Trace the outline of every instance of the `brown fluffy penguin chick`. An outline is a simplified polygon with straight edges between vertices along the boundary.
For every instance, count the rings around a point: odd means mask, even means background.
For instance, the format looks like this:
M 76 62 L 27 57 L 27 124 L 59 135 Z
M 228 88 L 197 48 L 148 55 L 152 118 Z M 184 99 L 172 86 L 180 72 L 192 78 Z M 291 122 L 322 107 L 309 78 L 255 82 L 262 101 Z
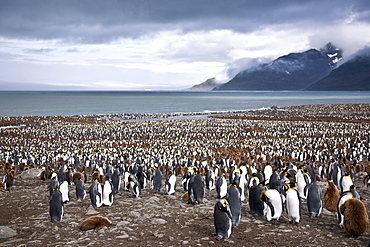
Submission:
M 189 199 L 189 196 L 188 192 L 185 192 L 182 197 L 182 201 L 186 201 L 186 203 Z
M 80 172 L 74 172 L 72 178 L 74 184 L 76 184 L 78 180 L 81 180 L 79 179 L 83 180 L 84 178 L 83 174 Z
M 328 184 L 324 187 L 323 192 L 323 198 L 324 208 L 332 212 L 336 212 L 337 210 L 337 205 L 340 195 L 338 188 L 337 188 L 332 180 L 328 180 Z
M 99 183 L 101 183 L 100 178 L 101 178 L 100 173 L 98 170 L 95 170 L 92 174 L 92 176 L 91 181 L 95 181 L 93 180 L 98 179 Z
M 346 231 L 350 236 L 357 237 L 364 233 L 365 233 L 368 228 L 369 224 L 369 220 L 367 212 L 363 202 L 358 199 L 354 198 L 351 198 L 344 202 L 340 207 L 340 212 L 343 216 L 344 214 L 343 226 Z
M 104 217 L 100 216 L 91 216 L 82 221 L 80 228 L 82 230 L 89 230 L 94 229 L 98 230 L 103 228 L 104 227 L 109 227 L 112 223 L 111 221 Z

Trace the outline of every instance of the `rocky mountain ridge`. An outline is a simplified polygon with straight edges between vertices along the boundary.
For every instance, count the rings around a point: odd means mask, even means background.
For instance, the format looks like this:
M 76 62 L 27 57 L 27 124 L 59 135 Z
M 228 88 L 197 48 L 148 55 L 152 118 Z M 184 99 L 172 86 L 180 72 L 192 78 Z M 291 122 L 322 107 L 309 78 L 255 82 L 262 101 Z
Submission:
M 337 63 L 342 57 L 342 51 L 330 43 L 328 43 L 325 47 L 319 50 L 314 49 L 310 49 L 304 52 L 298 53 L 292 53 L 280 57 L 269 63 L 261 64 L 240 72 L 232 79 L 228 82 L 220 86 L 214 88 L 213 90 L 288 90 L 303 90 L 308 86 L 324 78 L 335 68 Z

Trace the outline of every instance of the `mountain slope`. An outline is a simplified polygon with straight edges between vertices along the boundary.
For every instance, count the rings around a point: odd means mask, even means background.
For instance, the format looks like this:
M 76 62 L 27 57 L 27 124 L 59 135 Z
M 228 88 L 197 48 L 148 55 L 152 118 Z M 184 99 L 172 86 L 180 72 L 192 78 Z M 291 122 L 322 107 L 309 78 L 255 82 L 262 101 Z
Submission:
M 340 66 L 336 69 L 331 72 L 328 76 L 310 86 L 305 90 L 312 91 L 369 91 L 370 89 L 370 54 L 366 55 L 358 56 L 353 59 L 348 61 Z
M 188 89 L 185 90 L 189 91 L 209 91 L 218 86 L 220 86 L 221 83 L 217 81 L 215 77 L 208 79 L 205 82 L 195 85 L 192 87 Z
M 311 49 L 301 53 L 291 53 L 285 56 L 280 57 L 268 64 L 262 64 L 243 71 L 238 74 L 231 80 L 225 84 L 217 87 L 213 90 L 303 90 L 309 85 L 327 76 L 336 66 L 336 62 L 342 58 L 342 52 L 330 43 L 328 43 L 324 48 L 319 51 L 314 49 Z

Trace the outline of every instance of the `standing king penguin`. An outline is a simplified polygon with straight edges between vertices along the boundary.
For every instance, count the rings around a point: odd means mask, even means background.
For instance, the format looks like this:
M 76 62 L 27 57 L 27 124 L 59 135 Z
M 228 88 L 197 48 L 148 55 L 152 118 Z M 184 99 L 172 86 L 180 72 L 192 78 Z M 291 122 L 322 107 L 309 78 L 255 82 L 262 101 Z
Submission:
M 172 172 L 167 176 L 165 183 L 166 194 L 168 195 L 172 195 L 175 194 L 176 177 Z
M 320 186 L 317 182 L 318 181 L 314 181 L 308 188 L 307 195 L 307 208 L 309 217 L 316 217 L 320 216 L 323 207 L 322 190 Z
M 232 216 L 232 225 L 234 226 L 238 226 L 240 222 L 241 216 L 241 208 L 242 206 L 240 194 L 239 190 L 235 184 L 231 184 L 228 189 L 226 198 L 229 204 L 230 209 Z
M 99 207 L 102 206 L 102 188 L 99 182 L 98 183 L 98 179 L 94 179 L 91 186 L 89 192 L 90 190 L 90 199 L 92 204 L 91 204 L 93 208 Z
M 203 202 L 204 196 L 205 195 L 204 182 L 202 177 L 199 173 L 197 169 L 196 168 L 193 174 L 190 179 L 189 184 L 188 192 L 189 196 L 189 199 L 188 203 L 195 204 L 199 204 Z
M 224 174 L 220 174 L 222 175 L 217 179 L 216 185 L 217 197 L 222 199 L 223 198 L 226 196 L 227 192 L 227 182 Z
M 50 198 L 50 205 L 49 210 L 50 218 L 51 222 L 57 222 L 61 221 L 64 213 L 63 212 L 63 203 L 62 194 L 59 190 L 59 188 L 55 188 L 57 189 L 53 189 L 52 194 Z
M 251 186 L 249 189 L 249 199 L 250 213 L 258 216 L 262 216 L 263 215 L 264 203 L 261 198 L 262 193 L 266 190 L 263 183 L 257 184 L 255 179 Z
M 102 204 L 106 205 L 107 206 L 111 206 L 113 203 L 114 195 L 113 190 L 113 186 L 111 182 L 107 180 L 106 180 L 104 184 L 102 198 Z
M 162 173 L 159 169 L 155 169 L 153 173 L 152 182 L 152 189 L 153 191 L 157 191 L 160 192 L 162 184 Z
M 290 223 L 292 223 L 299 224 L 301 215 L 301 199 L 298 192 L 294 187 L 297 187 L 297 183 L 293 182 L 288 186 L 286 186 L 286 209 L 288 214 L 289 222 Z
M 86 195 L 85 185 L 84 180 L 83 178 L 79 178 L 81 179 L 77 180 L 76 185 L 76 194 L 77 200 L 84 200 L 84 199 Z
M 226 239 L 230 237 L 232 230 L 232 217 L 229 205 L 226 199 L 221 199 L 215 204 L 214 211 L 214 224 L 216 232 L 216 238 L 219 239 Z

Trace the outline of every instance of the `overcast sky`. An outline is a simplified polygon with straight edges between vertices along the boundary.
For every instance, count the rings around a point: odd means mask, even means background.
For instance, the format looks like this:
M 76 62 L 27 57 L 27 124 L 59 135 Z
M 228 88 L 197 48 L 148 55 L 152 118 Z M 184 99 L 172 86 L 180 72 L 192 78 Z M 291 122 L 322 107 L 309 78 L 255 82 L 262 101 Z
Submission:
M 370 0 L 364 0 L 186 0 L 31 0 L 0 0 L 0 90 L 20 89 L 27 90 L 73 89 L 80 90 L 181 90 L 202 82 L 212 77 L 222 80 L 230 79 L 241 70 L 260 63 L 267 62 L 292 52 L 301 52 L 311 48 L 321 49 L 329 41 L 343 50 L 344 59 L 370 44 Z

